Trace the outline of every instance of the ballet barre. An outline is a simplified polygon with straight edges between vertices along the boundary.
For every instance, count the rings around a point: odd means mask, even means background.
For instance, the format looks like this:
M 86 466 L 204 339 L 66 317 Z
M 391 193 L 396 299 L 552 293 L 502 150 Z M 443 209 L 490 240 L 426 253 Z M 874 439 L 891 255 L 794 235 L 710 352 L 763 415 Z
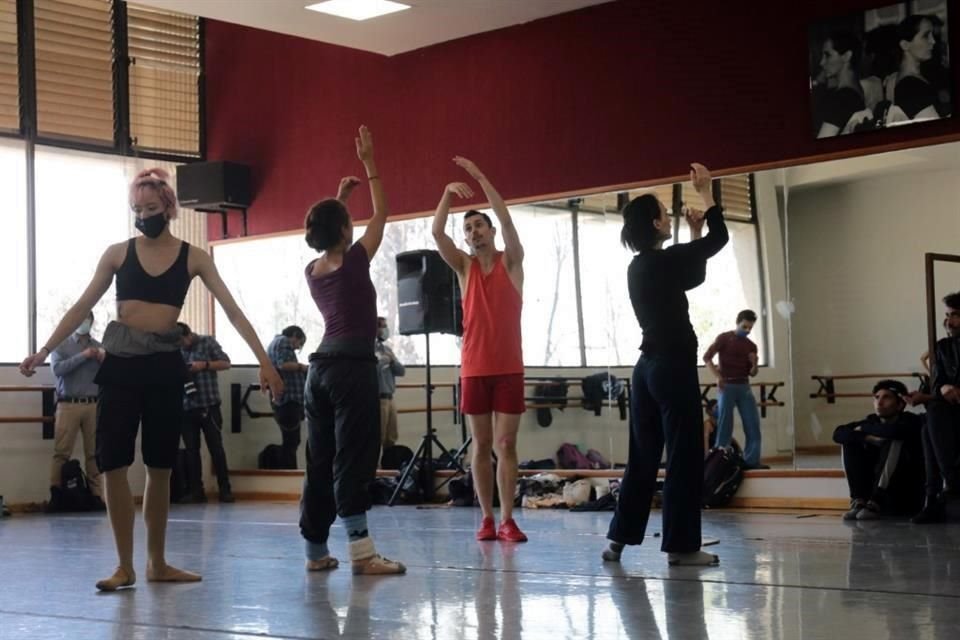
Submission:
M 769 382 L 766 381 L 749 383 L 751 387 L 759 387 L 760 395 L 760 400 L 757 404 L 760 409 L 761 417 L 767 418 L 767 407 L 782 407 L 786 404 L 776 398 L 776 393 L 785 383 L 781 381 L 777 381 Z M 719 386 L 717 382 L 711 383 L 699 383 L 702 388 L 701 397 L 705 407 L 711 399 L 709 396 L 711 390 Z
M 887 379 L 916 379 L 920 385 L 928 385 L 930 379 L 928 374 L 921 372 L 908 372 L 906 373 L 874 373 L 831 375 L 812 375 L 811 379 L 817 382 L 819 386 L 817 392 L 809 394 L 811 399 L 823 398 L 830 404 L 834 404 L 837 398 L 870 398 L 874 395 L 869 392 L 846 392 L 840 393 L 836 392 L 836 380 L 873 380 L 877 381 Z
M 42 438 L 46 440 L 54 439 L 54 424 L 56 407 L 55 388 L 47 385 L 0 385 L 0 392 L 20 393 L 41 392 L 42 416 L 0 416 L 0 424 L 42 423 Z
M 261 388 L 259 384 L 243 385 L 239 383 L 232 383 L 230 387 L 231 419 L 231 433 L 242 433 L 242 417 L 245 413 L 250 419 L 269 418 L 273 417 L 273 411 L 260 410 L 252 407 L 250 402 L 254 392 L 258 392 Z M 458 422 L 459 413 L 457 402 L 457 385 L 452 383 L 433 383 L 433 387 L 453 388 L 454 401 L 447 405 L 433 405 L 432 412 L 449 411 L 454 414 L 454 423 Z M 397 408 L 397 414 L 425 413 L 428 409 L 424 406 Z M 397 388 L 412 389 L 426 389 L 426 383 L 406 383 L 402 385 L 397 384 Z

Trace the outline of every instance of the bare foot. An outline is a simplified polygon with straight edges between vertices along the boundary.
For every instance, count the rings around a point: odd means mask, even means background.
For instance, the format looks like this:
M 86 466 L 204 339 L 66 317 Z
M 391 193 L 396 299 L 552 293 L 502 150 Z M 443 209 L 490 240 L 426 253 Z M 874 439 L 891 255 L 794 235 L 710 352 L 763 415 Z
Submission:
M 104 591 L 114 591 L 120 588 L 134 586 L 136 579 L 134 570 L 128 570 L 121 567 L 117 567 L 113 575 L 108 578 L 98 581 L 96 584 L 97 589 Z
M 318 560 L 307 560 L 306 565 L 306 570 L 310 572 L 327 571 L 335 569 L 339 566 L 339 561 L 335 558 L 331 556 L 327 556 Z
M 148 582 L 199 582 L 203 578 L 198 574 L 178 569 L 169 565 L 164 565 L 160 567 L 147 566 L 147 578 Z

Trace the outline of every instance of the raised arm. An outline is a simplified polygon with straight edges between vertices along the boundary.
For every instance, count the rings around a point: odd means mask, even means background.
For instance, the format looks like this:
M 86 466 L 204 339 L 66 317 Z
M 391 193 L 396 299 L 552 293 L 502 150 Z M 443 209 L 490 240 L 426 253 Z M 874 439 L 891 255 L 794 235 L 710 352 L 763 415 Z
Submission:
M 474 197 L 473 191 L 465 183 L 450 183 L 446 187 L 435 212 L 432 228 L 432 233 L 440 254 L 444 261 L 461 277 L 466 273 L 469 257 L 466 253 L 457 248 L 453 240 L 446 232 L 447 223 L 451 201 L 454 196 L 462 199 Z
M 368 259 L 372 260 L 382 241 L 388 210 L 385 196 L 374 158 L 374 149 L 371 135 L 366 126 L 361 126 L 359 130 L 359 137 L 355 138 L 356 149 L 358 157 L 363 164 L 366 172 L 373 206 L 373 215 L 367 223 L 364 235 L 360 238 L 359 242 L 366 250 Z
M 510 214 L 502 198 L 489 180 L 471 160 L 458 156 L 453 159 L 456 164 L 462 168 L 479 183 L 498 221 L 503 238 L 507 267 L 521 265 L 524 257 L 524 251 L 517 231 Z
M 197 267 L 197 273 L 208 289 L 223 308 L 228 319 L 251 349 L 257 359 L 260 366 L 259 373 L 259 380 L 262 390 L 271 390 L 275 397 L 283 394 L 283 382 L 258 338 L 254 329 L 237 304 L 234 298 L 223 281 L 210 256 L 206 253 L 196 248 L 191 248 L 191 259 Z
M 19 368 L 21 373 L 26 376 L 32 376 L 36 367 L 43 363 L 52 351 L 66 339 L 89 315 L 92 309 L 109 288 L 113 280 L 114 274 L 122 260 L 122 253 L 125 248 L 124 244 L 110 246 L 101 257 L 92 280 L 78 300 L 66 313 L 53 332 L 43 344 L 38 352 L 24 359 Z
M 690 178 L 696 191 L 700 194 L 706 212 L 701 220 L 697 220 L 698 212 L 692 209 L 687 220 L 693 219 L 692 224 L 697 224 L 701 226 L 704 219 L 708 227 L 708 233 L 704 236 L 688 243 L 674 246 L 669 249 L 684 260 L 700 260 L 704 261 L 717 254 L 727 243 L 729 239 L 729 234 L 722 215 L 722 211 L 715 201 L 712 192 L 712 177 L 706 167 L 698 163 L 693 163 L 691 167 Z

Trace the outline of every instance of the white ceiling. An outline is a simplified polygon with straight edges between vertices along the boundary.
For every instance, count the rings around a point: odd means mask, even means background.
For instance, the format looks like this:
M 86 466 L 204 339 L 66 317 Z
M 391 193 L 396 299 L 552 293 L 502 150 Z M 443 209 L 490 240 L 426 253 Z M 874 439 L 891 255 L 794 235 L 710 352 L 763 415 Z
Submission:
M 960 168 L 960 143 L 945 144 L 818 163 L 787 168 L 784 177 L 791 189 L 819 186 L 871 177 L 889 176 L 916 171 L 931 171 Z
M 390 56 L 466 36 L 511 26 L 605 2 L 610 0 L 397 0 L 412 5 L 411 9 L 360 22 L 309 11 L 303 8 L 319 0 L 135 0 L 140 4 L 301 37 Z

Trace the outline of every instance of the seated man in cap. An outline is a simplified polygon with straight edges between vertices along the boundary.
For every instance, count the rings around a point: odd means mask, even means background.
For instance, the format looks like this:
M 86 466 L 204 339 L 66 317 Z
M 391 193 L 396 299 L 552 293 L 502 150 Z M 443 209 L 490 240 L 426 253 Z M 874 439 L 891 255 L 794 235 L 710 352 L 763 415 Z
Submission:
M 921 440 L 922 417 L 905 411 L 908 390 L 903 383 L 895 380 L 882 380 L 873 387 L 875 413 L 859 421 L 837 427 L 833 436 L 834 441 L 842 445 L 843 464 L 850 490 L 851 509 L 843 515 L 845 520 L 873 520 L 885 514 L 906 514 L 914 512 L 922 502 L 924 489 L 924 467 Z

